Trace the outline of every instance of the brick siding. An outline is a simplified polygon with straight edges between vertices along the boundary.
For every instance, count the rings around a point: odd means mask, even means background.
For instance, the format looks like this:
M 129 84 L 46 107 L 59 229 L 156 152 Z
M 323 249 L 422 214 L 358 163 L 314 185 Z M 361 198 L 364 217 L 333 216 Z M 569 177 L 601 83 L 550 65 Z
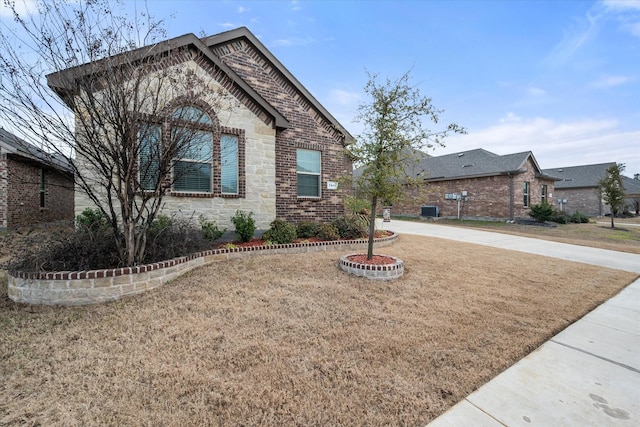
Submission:
M 535 176 L 533 165 L 529 162 L 525 172 L 510 176 L 504 175 L 498 175 L 486 177 L 459 179 L 428 183 L 419 188 L 409 189 L 401 202 L 394 204 L 392 210 L 393 214 L 420 216 L 422 206 L 437 206 L 441 217 L 457 217 L 458 213 L 457 201 L 445 199 L 445 194 L 450 193 L 462 194 L 463 191 L 467 191 L 467 197 L 462 199 L 460 203 L 460 216 L 468 218 L 492 218 L 499 219 L 520 218 L 529 218 L 530 207 L 524 207 L 523 182 L 530 182 L 530 205 L 538 204 L 542 201 L 541 188 L 543 184 L 547 185 L 547 195 L 554 193 L 553 181 L 540 179 Z M 511 188 L 513 188 L 513 216 L 510 209 Z M 549 198 L 548 203 L 554 202 Z
M 342 136 L 326 118 L 322 116 L 292 84 L 255 49 L 243 40 L 235 40 L 227 44 L 215 47 L 215 53 L 291 123 L 291 128 L 279 131 L 276 136 L 276 216 L 295 223 L 305 220 L 328 221 L 344 213 L 343 198 L 345 194 L 344 190 L 327 190 L 327 181 L 335 181 L 351 173 L 352 166 L 343 153 Z M 321 151 L 321 198 L 298 198 L 297 193 L 296 152 L 298 148 Z
M 73 220 L 74 216 L 74 201 L 73 180 L 67 175 L 61 173 L 54 169 L 35 163 L 24 161 L 19 157 L 11 155 L 5 155 L 0 163 L 0 176 L 6 176 L 6 180 L 1 178 L 0 191 L 0 199 L 5 199 L 0 204 L 0 213 L 3 227 L 21 227 L 39 223 Z M 40 207 L 40 174 L 43 167 L 45 171 L 45 207 Z
M 590 187 L 586 188 L 564 189 L 556 189 L 555 197 L 556 201 L 555 207 L 559 210 L 560 208 L 559 199 L 567 199 L 567 204 L 563 203 L 562 210 L 568 214 L 572 214 L 576 212 L 582 213 L 588 216 L 601 216 L 609 212 L 609 207 L 602 203 L 598 188 L 594 187 Z

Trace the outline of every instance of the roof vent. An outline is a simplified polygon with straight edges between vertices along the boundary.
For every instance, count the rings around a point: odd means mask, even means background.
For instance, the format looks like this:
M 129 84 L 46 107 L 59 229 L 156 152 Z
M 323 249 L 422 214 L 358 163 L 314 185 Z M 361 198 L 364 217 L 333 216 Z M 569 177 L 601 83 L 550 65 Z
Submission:
M 467 165 L 466 163 L 462 165 L 463 168 L 470 167 L 474 166 L 474 163 L 468 164 Z
M 563 169 L 558 169 L 558 172 L 562 172 L 565 170 Z
M 458 157 L 460 157 L 464 156 L 464 153 L 460 153 L 459 152 Z

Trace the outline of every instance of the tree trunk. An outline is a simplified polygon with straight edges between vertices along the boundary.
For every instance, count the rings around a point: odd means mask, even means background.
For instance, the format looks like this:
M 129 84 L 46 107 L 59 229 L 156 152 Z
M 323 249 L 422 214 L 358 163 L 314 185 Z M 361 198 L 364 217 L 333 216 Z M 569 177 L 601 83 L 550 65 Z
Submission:
M 373 255 L 373 247 L 375 231 L 376 207 L 377 209 L 377 196 L 373 195 L 371 202 L 371 208 L 369 228 L 368 246 L 367 259 L 370 260 Z
M 612 208 L 611 211 L 611 227 L 612 229 L 615 228 L 614 225 L 614 213 Z

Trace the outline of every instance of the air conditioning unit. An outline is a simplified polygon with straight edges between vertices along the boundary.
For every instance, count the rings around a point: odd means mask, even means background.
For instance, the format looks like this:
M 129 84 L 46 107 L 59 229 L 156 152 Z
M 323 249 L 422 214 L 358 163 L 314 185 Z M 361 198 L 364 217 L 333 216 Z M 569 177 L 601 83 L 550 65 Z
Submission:
M 439 210 L 438 206 L 422 206 L 421 209 L 421 216 L 424 217 L 438 217 L 439 215 Z

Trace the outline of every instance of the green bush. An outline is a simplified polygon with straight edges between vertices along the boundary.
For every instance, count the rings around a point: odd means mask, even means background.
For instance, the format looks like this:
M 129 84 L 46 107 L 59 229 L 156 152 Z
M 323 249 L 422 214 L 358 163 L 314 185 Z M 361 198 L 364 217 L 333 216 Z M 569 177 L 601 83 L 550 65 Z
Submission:
M 80 215 L 76 216 L 76 224 L 78 231 L 85 232 L 90 232 L 95 233 L 105 229 L 108 225 L 107 219 L 99 209 L 96 209 L 87 208 L 82 211 Z
M 570 217 L 566 213 L 557 211 L 556 213 L 555 211 L 553 218 L 550 220 L 559 224 L 567 224 L 569 221 Z
M 551 221 L 555 215 L 553 206 L 545 201 L 539 204 L 533 205 L 530 210 L 529 215 L 533 218 L 540 222 Z
M 366 227 L 363 223 L 358 217 L 354 216 L 341 216 L 334 219 L 331 224 L 335 226 L 338 231 L 340 237 L 344 239 L 357 239 L 361 238 L 366 235 L 367 232 Z
M 216 221 L 210 221 L 205 219 L 203 215 L 200 215 L 199 219 L 199 223 L 201 228 L 203 238 L 207 240 L 212 241 L 216 240 L 221 237 L 226 229 L 220 230 L 217 225 Z
M 237 210 L 235 215 L 231 218 L 232 224 L 233 222 L 235 228 L 235 232 L 238 236 L 241 242 L 246 242 L 250 241 L 253 237 L 256 229 L 255 225 L 255 221 L 253 218 L 253 212 L 246 213 L 245 211 Z
M 297 236 L 296 227 L 292 225 L 281 219 L 275 219 L 269 226 L 272 227 L 263 234 L 263 239 L 271 242 L 277 244 L 284 244 L 291 243 L 295 240 Z
M 329 223 L 325 223 L 320 225 L 318 231 L 317 236 L 320 240 L 329 241 L 334 240 L 338 240 L 340 237 L 338 230 L 334 225 Z
M 589 223 L 589 217 L 577 211 L 571 215 L 570 220 L 573 223 Z
M 302 238 L 312 238 L 317 236 L 320 226 L 320 224 L 314 221 L 303 221 L 298 224 L 297 229 L 297 237 Z

